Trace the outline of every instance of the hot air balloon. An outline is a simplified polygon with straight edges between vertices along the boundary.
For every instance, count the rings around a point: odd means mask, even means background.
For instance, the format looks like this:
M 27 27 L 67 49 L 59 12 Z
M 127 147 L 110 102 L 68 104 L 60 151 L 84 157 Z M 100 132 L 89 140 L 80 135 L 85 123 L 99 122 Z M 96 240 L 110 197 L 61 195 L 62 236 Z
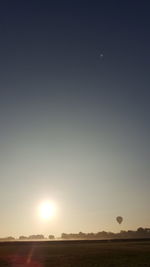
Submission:
M 120 225 L 122 223 L 123 219 L 123 217 L 119 216 L 118 217 L 117 215 L 116 220 Z

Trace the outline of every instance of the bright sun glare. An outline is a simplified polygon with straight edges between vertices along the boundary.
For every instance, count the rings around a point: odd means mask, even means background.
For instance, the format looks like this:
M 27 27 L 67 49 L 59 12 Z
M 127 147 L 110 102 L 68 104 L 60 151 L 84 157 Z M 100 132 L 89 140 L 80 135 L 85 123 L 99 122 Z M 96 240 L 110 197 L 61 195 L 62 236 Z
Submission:
M 42 202 L 39 207 L 39 213 L 40 217 L 44 220 L 48 220 L 52 218 L 56 215 L 56 206 L 53 202 L 45 201 L 46 202 Z

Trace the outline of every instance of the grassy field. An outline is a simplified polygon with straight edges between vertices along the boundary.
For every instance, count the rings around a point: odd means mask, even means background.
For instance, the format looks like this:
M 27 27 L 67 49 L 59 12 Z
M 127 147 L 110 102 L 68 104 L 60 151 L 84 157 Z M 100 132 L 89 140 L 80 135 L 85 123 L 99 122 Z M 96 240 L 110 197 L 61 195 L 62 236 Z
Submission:
M 10 242 L 0 243 L 0 266 L 8 266 L 19 267 L 23 266 L 34 267 L 43 267 L 47 266 L 54 267 L 85 267 L 142 267 L 150 267 L 150 241 L 140 241 L 124 242 L 122 241 L 118 242 L 106 241 L 108 242 L 70 241 L 54 241 L 50 242 Z

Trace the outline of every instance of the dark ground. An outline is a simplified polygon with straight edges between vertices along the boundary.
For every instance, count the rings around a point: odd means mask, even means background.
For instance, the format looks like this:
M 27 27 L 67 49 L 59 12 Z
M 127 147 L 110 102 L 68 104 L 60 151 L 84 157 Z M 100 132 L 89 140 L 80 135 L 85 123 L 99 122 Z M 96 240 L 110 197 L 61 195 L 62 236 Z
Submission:
M 115 242 L 111 241 L 73 241 L 29 242 L 8 242 L 0 243 L 0 266 L 8 266 L 19 267 L 23 266 L 32 267 L 43 267 L 47 266 L 54 267 L 92 267 L 90 266 L 97 267 L 150 267 L 150 241 L 139 240 L 137 241 L 122 241 Z

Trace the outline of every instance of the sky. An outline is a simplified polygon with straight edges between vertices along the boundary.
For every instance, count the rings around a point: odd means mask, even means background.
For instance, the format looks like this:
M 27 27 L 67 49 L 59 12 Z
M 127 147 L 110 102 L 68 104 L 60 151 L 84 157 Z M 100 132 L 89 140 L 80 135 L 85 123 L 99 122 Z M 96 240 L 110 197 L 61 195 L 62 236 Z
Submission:
M 150 174 L 150 122 L 149 118 L 150 80 L 150 5 L 148 1 L 60 1 L 32 0 L 12 1 L 6 0 L 0 2 L 0 210 L 1 220 L 0 237 L 11 235 L 14 236 L 35 234 L 54 235 L 58 236 L 62 233 L 79 232 L 118 231 L 150 226 L 149 202 Z M 57 215 L 49 221 L 44 221 L 38 216 L 37 207 L 43 200 L 52 200 L 57 206 Z M 120 227 L 114 218 L 119 215 L 123 216 L 124 220 Z

